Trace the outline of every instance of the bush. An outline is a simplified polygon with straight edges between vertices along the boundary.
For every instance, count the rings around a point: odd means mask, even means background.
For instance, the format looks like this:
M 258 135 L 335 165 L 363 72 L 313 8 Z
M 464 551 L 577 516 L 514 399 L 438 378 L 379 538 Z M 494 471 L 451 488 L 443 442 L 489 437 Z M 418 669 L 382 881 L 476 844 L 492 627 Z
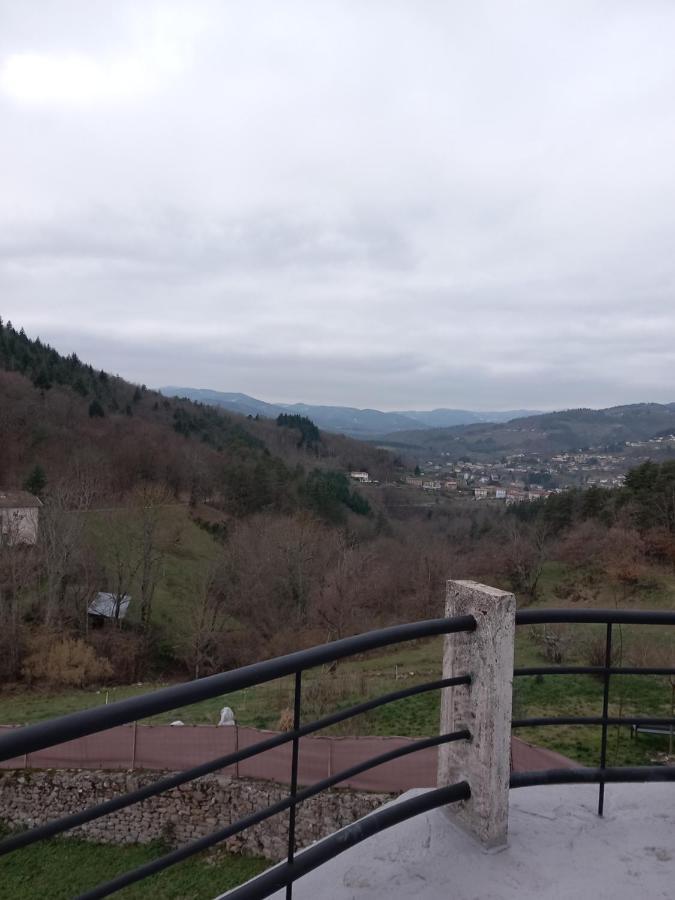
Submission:
M 337 674 L 335 670 L 322 673 L 308 682 L 303 692 L 303 708 L 307 716 L 318 717 L 335 711 L 349 702 L 363 700 L 366 693 L 366 682 L 363 672 L 349 672 Z
M 50 686 L 74 686 L 81 687 L 92 682 L 98 682 L 110 677 L 112 673 L 112 667 L 108 661 L 97 656 L 94 649 L 82 640 L 71 638 L 60 638 L 50 633 L 43 633 L 32 638 L 29 643 L 28 654 L 23 665 L 23 675 L 30 682 L 34 680 L 44 680 L 49 682 Z
M 572 632 L 566 624 L 546 626 L 532 626 L 530 630 L 530 637 L 539 649 L 546 661 L 556 665 L 562 664 L 566 662 L 574 643 L 574 637 Z
M 140 635 L 122 629 L 105 627 L 95 629 L 91 629 L 88 638 L 88 644 L 93 650 L 96 656 L 110 667 L 112 677 L 115 682 L 128 683 L 146 676 L 150 664 L 144 643 Z
M 294 714 L 292 709 L 288 708 L 284 708 L 280 713 L 279 719 L 277 725 L 277 730 L 281 732 L 285 732 L 293 730 L 294 724 Z
M 588 638 L 585 644 L 584 653 L 587 665 L 598 667 L 604 667 L 606 654 L 606 637 L 598 634 Z M 610 665 L 614 665 L 619 664 L 620 648 L 614 642 L 611 655 Z M 598 677 L 603 677 L 601 672 Z

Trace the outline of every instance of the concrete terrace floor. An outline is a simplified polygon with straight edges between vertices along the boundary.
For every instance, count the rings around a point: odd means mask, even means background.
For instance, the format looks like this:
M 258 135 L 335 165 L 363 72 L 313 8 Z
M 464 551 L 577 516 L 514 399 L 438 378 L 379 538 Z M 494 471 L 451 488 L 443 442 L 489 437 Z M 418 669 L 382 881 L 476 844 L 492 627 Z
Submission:
M 530 787 L 510 791 L 509 848 L 493 854 L 486 853 L 452 823 L 445 810 L 439 809 L 400 824 L 357 845 L 298 881 L 294 887 L 294 900 L 396 900 L 403 897 L 418 900 L 517 900 L 657 900 L 675 899 L 675 783 L 646 784 L 606 785 L 605 818 L 597 817 L 597 787 L 584 785 Z M 275 900 L 283 900 L 284 892 L 274 893 Z M 421 793 L 411 790 L 402 799 Z

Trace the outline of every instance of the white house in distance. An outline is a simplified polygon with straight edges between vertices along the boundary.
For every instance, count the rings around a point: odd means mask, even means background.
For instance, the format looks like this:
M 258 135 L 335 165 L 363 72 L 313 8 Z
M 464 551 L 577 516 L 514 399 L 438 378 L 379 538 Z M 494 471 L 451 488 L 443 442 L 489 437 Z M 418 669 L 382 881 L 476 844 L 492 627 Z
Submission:
M 350 474 L 351 479 L 358 482 L 365 483 L 369 483 L 370 481 L 369 473 L 364 471 L 351 471 Z
M 33 545 L 38 541 L 39 509 L 42 505 L 41 501 L 35 496 L 25 491 L 16 491 L 0 489 L 0 541 L 10 545 L 24 544 Z

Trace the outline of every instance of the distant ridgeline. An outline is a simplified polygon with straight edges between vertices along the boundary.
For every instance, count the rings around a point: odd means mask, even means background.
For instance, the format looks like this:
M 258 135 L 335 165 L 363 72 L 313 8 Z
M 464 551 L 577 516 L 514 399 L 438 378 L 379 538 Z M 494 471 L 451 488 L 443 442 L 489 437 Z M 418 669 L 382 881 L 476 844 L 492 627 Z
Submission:
M 114 390 L 109 375 L 102 370 L 97 371 L 90 365 L 81 362 L 75 353 L 64 357 L 38 337 L 32 340 L 26 336 L 22 327 L 18 332 L 9 320 L 5 325 L 0 318 L 0 367 L 9 371 L 16 371 L 30 378 L 34 386 L 42 391 L 48 391 L 55 385 L 68 386 L 82 396 L 91 398 L 104 404 L 118 412 L 121 397 L 118 390 Z M 145 387 L 126 385 L 132 388 L 131 400 L 137 402 L 142 396 L 141 392 Z M 122 384 L 128 384 L 119 379 Z M 101 415 L 97 412 L 93 415 Z
M 308 417 L 292 414 L 280 415 L 277 421 L 258 421 L 185 398 L 169 397 L 82 362 L 75 353 L 64 356 L 38 338 L 33 339 L 0 319 L 0 371 L 23 376 L 14 389 L 6 378 L 0 396 L 6 418 L 4 469 L 0 466 L 0 481 L 21 485 L 38 470 L 41 489 L 65 475 L 72 452 L 92 454 L 99 478 L 103 461 L 113 476 L 113 494 L 131 490 L 138 482 L 161 481 L 175 494 L 188 493 L 197 501 L 208 498 L 230 515 L 242 516 L 267 510 L 288 512 L 303 506 L 336 523 L 350 511 L 362 515 L 369 513 L 369 504 L 351 490 L 346 478 L 336 471 L 305 472 L 306 463 L 326 457 L 334 467 L 347 468 L 350 460 L 364 458 L 364 465 L 390 458 L 387 453 L 345 438 L 323 437 L 318 428 Z M 70 393 L 69 423 L 64 432 L 60 405 Z M 295 449 L 280 433 L 280 428 L 294 430 L 299 435 Z M 190 451 L 179 437 L 192 440 Z
M 81 361 L 75 353 L 65 357 L 38 338 L 29 339 L 22 328 L 18 332 L 9 321 L 5 325 L 0 318 L 0 368 L 18 372 L 30 378 L 35 388 L 44 394 L 55 386 L 70 388 L 89 402 L 88 413 L 91 418 L 103 418 L 108 414 L 121 413 L 132 417 L 139 409 L 139 405 L 144 398 L 154 399 L 149 409 L 145 403 L 144 418 L 153 418 L 151 414 L 162 409 L 164 422 L 166 410 L 172 413 L 174 431 L 187 436 L 196 436 L 201 440 L 218 448 L 238 440 L 244 445 L 262 447 L 263 443 L 228 417 L 210 407 L 195 403 L 164 398 L 157 392 L 148 390 L 145 385 L 135 385 L 118 376 L 114 376 Z

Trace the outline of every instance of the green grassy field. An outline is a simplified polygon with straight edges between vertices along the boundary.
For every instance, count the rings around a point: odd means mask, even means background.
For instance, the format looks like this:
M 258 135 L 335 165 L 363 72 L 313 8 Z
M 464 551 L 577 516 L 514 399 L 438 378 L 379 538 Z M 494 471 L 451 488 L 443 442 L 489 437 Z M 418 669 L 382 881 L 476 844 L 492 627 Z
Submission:
M 442 638 L 407 643 L 340 663 L 334 675 L 317 669 L 303 677 L 303 714 L 305 721 L 375 696 L 441 676 Z M 165 681 L 90 690 L 49 691 L 42 689 L 15 688 L 0 692 L 0 724 L 24 724 L 163 688 Z M 188 724 L 217 723 L 222 705 L 232 706 L 239 724 L 276 729 L 283 712 L 292 706 L 292 677 L 175 710 L 146 720 L 157 725 L 179 719 Z M 514 685 L 514 718 L 550 715 L 599 715 L 602 707 L 602 682 L 591 676 L 547 676 L 541 679 L 517 678 Z M 399 701 L 333 727 L 332 733 L 413 736 L 431 735 L 437 732 L 440 699 L 437 691 Z M 671 716 L 671 688 L 668 679 L 653 676 L 613 678 L 610 710 L 612 715 Z M 167 583 L 175 587 L 172 604 L 165 595 L 173 591 L 165 586 L 156 603 L 168 622 L 178 614 L 179 580 L 192 577 L 184 573 L 215 552 L 212 539 L 189 521 L 183 509 L 167 511 L 185 531 L 183 558 L 173 557 L 167 563 Z M 583 763 L 595 763 L 599 757 L 600 728 L 575 726 L 517 729 L 519 737 L 559 751 Z M 675 636 L 669 629 L 625 627 L 615 629 L 615 647 L 624 664 L 640 664 L 640 653 L 660 653 L 664 665 L 672 664 Z M 628 729 L 612 730 L 608 758 L 613 764 L 650 762 L 656 752 L 668 750 L 668 738 L 644 736 L 632 741 Z M 577 626 L 562 628 L 565 647 L 563 663 L 591 664 L 591 654 L 603 640 L 604 626 Z M 656 573 L 624 604 L 633 608 L 674 608 L 675 581 L 671 575 Z M 534 629 L 517 629 L 516 666 L 546 663 L 541 633 Z M 570 573 L 563 564 L 547 564 L 543 576 L 539 606 L 563 606 L 558 590 Z M 610 584 L 596 605 L 611 607 L 616 603 L 615 589 Z
M 153 615 L 155 622 L 169 633 L 175 633 L 180 626 L 182 612 L 204 570 L 204 563 L 216 559 L 219 552 L 219 544 L 190 518 L 190 509 L 184 505 L 170 505 L 161 510 L 161 531 L 169 547 L 163 562 L 162 576 L 158 584 L 153 603 Z M 114 528 L 116 516 L 124 517 L 128 514 L 124 508 L 118 512 L 112 511 L 103 512 L 93 511 L 87 514 L 89 532 L 105 559 L 108 536 Z M 129 621 L 135 621 L 138 615 L 138 605 L 131 602 L 129 609 Z
M 317 669 L 304 678 L 303 717 L 309 720 L 368 698 L 440 677 L 442 639 L 432 639 L 398 647 L 393 650 L 342 663 L 333 675 Z M 602 707 L 602 681 L 592 676 L 519 677 L 514 684 L 514 718 L 557 715 L 582 716 L 600 715 Z M 179 709 L 146 721 L 159 724 L 179 719 L 188 724 L 217 723 L 222 705 L 232 706 L 239 724 L 275 729 L 281 714 L 292 706 L 293 679 L 287 678 Z M 164 682 L 96 691 L 42 692 L 22 690 L 0 695 L 0 722 L 16 724 L 34 721 L 104 703 L 107 695 L 110 702 L 164 686 Z M 438 691 L 395 702 L 333 727 L 327 733 L 412 736 L 433 735 L 438 729 L 440 697 Z M 671 716 L 671 688 L 668 679 L 652 676 L 625 676 L 612 679 L 610 715 Z M 598 764 L 600 744 L 600 728 L 579 726 L 559 726 L 517 730 L 518 737 L 554 749 L 584 764 Z M 668 738 L 645 736 L 632 740 L 629 729 L 611 728 L 608 755 L 609 764 L 645 764 L 668 748 Z M 542 664 L 543 656 L 529 633 L 520 629 L 516 648 L 516 665 Z M 586 664 L 581 636 L 564 662 Z M 634 632 L 624 627 L 623 643 L 629 645 Z
M 38 896 L 65 897 L 161 854 L 159 845 L 122 848 L 85 843 L 73 839 L 52 841 L 0 860 L 0 899 L 22 900 Z M 303 718 L 309 720 L 368 698 L 440 677 L 443 639 L 436 638 L 406 644 L 342 662 L 333 674 L 319 668 L 303 676 Z M 267 865 L 263 860 L 221 855 L 197 858 L 121 893 L 121 897 L 207 898 L 255 875 Z M 517 677 L 514 682 L 514 718 L 557 715 L 592 716 L 602 713 L 602 680 L 592 676 Z M 177 718 L 187 723 L 216 723 L 222 705 L 232 706 L 239 724 L 275 729 L 282 714 L 292 706 L 293 678 L 287 678 L 172 711 L 147 721 L 166 724 Z M 141 694 L 167 685 L 164 681 L 94 690 L 51 691 L 17 688 L 0 692 L 0 723 L 27 723 Z M 438 691 L 396 702 L 340 724 L 329 731 L 339 734 L 422 736 L 437 734 L 440 699 Z M 671 716 L 672 691 L 669 679 L 652 676 L 613 677 L 610 704 L 610 715 Z M 582 764 L 598 765 L 601 733 L 600 727 L 561 726 L 515 730 L 521 738 L 562 753 Z M 609 730 L 608 765 L 647 765 L 669 750 L 668 737 L 642 735 L 634 740 L 628 728 Z M 615 646 L 620 656 L 615 662 L 627 664 L 646 651 L 672 657 L 673 636 L 665 629 L 615 627 Z M 564 664 L 592 664 L 589 656 L 603 640 L 604 627 L 571 626 L 563 631 L 565 646 Z M 541 633 L 522 627 L 517 631 L 516 667 L 546 663 Z M 673 608 L 672 583 L 665 579 L 654 582 L 629 604 L 638 608 Z M 546 571 L 540 604 L 548 606 L 565 605 L 553 592 L 566 573 L 561 569 Z M 208 543 L 200 549 L 201 532 L 196 534 L 192 554 L 211 552 Z M 614 606 L 610 590 L 598 605 Z
M 37 897 L 65 900 L 117 875 L 150 861 L 167 850 L 159 844 L 122 847 L 98 844 L 71 839 L 54 839 L 23 849 L 20 853 L 10 854 L 0 860 L 0 900 L 33 900 Z M 238 885 L 264 870 L 269 864 L 266 860 L 223 854 L 215 856 L 200 855 L 121 891 L 116 895 L 125 900 L 141 900 L 145 898 L 161 898 L 165 900 L 209 900 L 215 895 Z

